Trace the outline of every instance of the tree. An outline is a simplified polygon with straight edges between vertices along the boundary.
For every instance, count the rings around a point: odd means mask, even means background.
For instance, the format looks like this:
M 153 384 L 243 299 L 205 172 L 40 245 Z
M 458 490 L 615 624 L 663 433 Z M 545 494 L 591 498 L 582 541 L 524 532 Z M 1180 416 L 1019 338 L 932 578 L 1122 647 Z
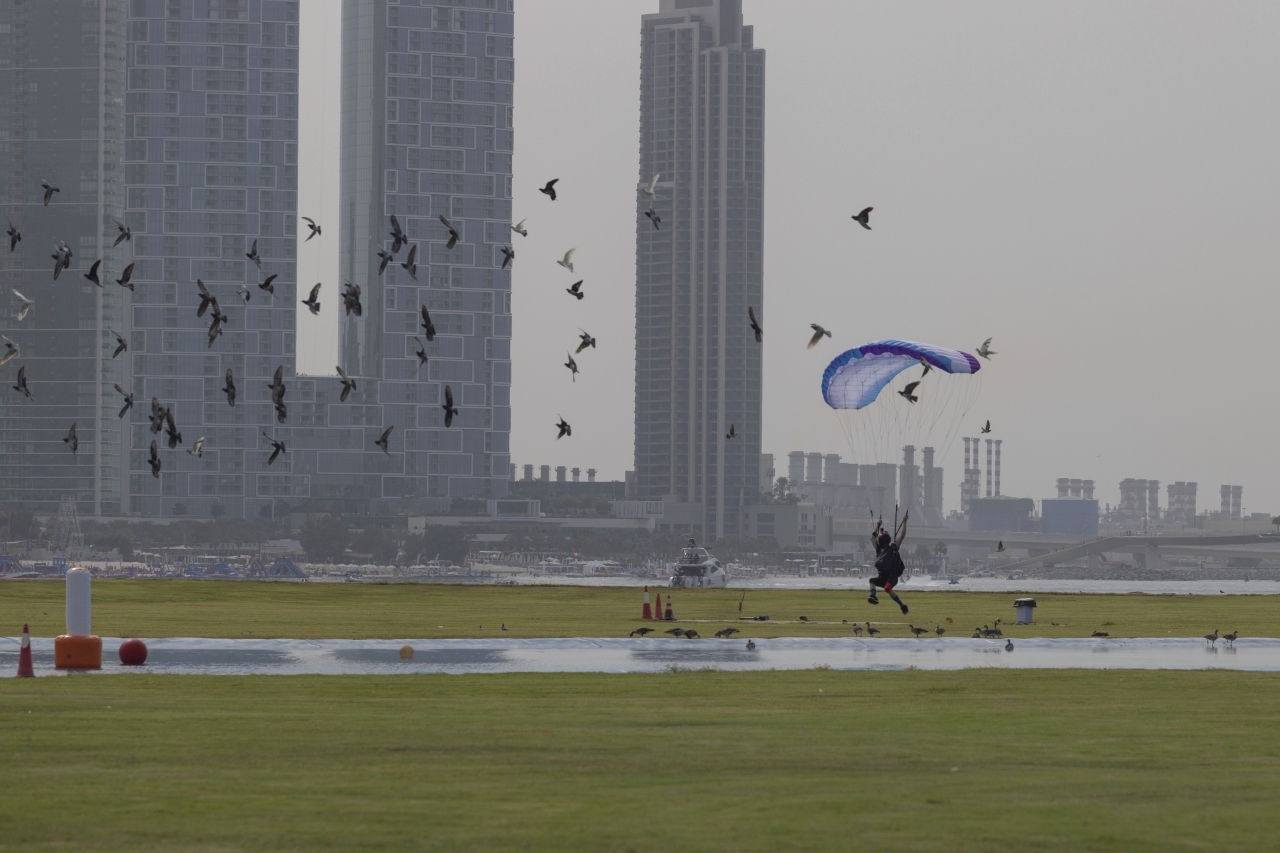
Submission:
M 226 509 L 224 505 L 220 503 L 214 503 L 211 508 L 211 514 L 214 519 L 222 519 L 226 514 Z
M 188 508 L 185 503 L 176 503 L 173 508 L 173 515 L 180 517 L 188 515 Z
M 442 560 L 459 564 L 465 559 L 469 549 L 469 538 L 465 530 L 459 526 L 443 525 L 427 525 L 423 533 L 407 537 L 404 543 L 405 559 L 416 564 L 422 564 L 438 557 Z
M 786 477 L 782 477 L 777 479 L 771 492 L 761 494 L 760 499 L 763 504 L 776 504 L 793 505 L 799 503 L 802 496 L 795 492 L 795 484 Z
M 346 524 L 339 518 L 329 516 L 319 519 L 311 519 L 304 524 L 300 532 L 300 541 L 309 561 L 316 562 L 336 561 L 344 555 L 350 536 Z
M 9 536 L 14 539 L 39 538 L 40 530 L 34 514 L 28 507 L 21 505 L 15 506 L 9 505 Z
M 372 562 L 379 565 L 389 565 L 394 561 L 399 551 L 399 542 L 392 532 L 384 528 L 371 526 L 360 531 L 352 537 L 351 548 L 354 553 L 370 555 Z
M 943 541 L 938 540 L 933 547 L 933 554 L 938 557 L 941 557 L 947 555 L 948 551 L 947 545 Z

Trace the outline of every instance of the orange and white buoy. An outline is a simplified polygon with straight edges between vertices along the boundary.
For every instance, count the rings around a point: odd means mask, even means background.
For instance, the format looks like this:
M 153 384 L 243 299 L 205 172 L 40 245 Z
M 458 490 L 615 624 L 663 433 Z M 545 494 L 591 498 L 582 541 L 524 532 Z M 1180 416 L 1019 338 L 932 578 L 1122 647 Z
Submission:
M 642 612 L 642 620 L 652 620 L 653 616 L 650 599 L 650 594 L 647 584 L 644 589 Z
M 86 568 L 77 567 L 68 570 L 66 577 L 66 610 L 67 632 L 55 638 L 55 666 L 60 669 L 100 669 L 102 662 L 102 639 L 91 634 L 91 605 L 90 592 L 91 574 Z
M 19 661 L 18 664 L 17 677 L 35 677 L 32 660 L 32 654 L 30 644 L 29 626 L 24 623 L 21 640 Z

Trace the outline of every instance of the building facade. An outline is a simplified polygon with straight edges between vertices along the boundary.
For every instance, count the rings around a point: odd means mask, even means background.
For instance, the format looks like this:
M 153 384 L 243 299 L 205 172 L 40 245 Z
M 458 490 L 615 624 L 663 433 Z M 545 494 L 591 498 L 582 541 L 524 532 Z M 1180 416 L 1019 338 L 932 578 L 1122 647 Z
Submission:
M 637 190 L 635 481 L 637 498 L 686 505 L 692 534 L 711 540 L 745 534 L 743 508 L 755 504 L 759 493 L 762 405 L 762 351 L 748 323 L 748 307 L 763 321 L 763 185 L 765 54 L 754 46 L 752 27 L 742 25 L 741 0 L 660 0 L 660 12 L 642 17 L 640 183 L 644 187 L 658 174 L 655 197 Z M 657 226 L 645 213 L 651 209 L 661 221 Z
M 121 167 L 125 73 L 125 0 L 12 0 L 0 6 L 0 222 L 22 234 L 12 252 L 7 235 L 0 250 L 0 332 L 20 350 L 0 371 L 0 501 L 18 503 L 40 513 L 56 513 L 63 496 L 73 496 L 81 513 L 120 513 L 123 488 L 122 426 L 116 415 L 121 400 L 111 386 L 128 383 L 127 357 L 112 359 L 116 343 L 107 329 L 125 333 L 127 292 L 109 282 L 130 259 L 130 246 L 112 247 L 116 229 L 112 220 L 123 216 L 124 178 Z M 61 241 L 72 251 L 71 266 L 54 281 L 52 255 Z M 106 287 L 96 287 L 83 276 L 95 259 L 104 259 L 101 276 Z M 24 368 L 31 400 L 14 389 L 19 368 Z M 74 422 L 80 446 L 75 456 L 63 439 Z M 24 319 L 17 319 L 22 305 L 14 290 L 36 302 Z M 45 205 L 42 179 L 59 189 Z

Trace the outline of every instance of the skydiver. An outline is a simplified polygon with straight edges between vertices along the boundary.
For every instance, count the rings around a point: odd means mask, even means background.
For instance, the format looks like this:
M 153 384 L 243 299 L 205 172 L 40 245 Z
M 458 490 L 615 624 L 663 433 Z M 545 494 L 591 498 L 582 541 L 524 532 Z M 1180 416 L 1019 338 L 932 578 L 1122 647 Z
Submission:
M 879 603 L 877 596 L 877 587 L 881 587 L 901 609 L 903 614 L 910 612 L 907 606 L 899 597 L 894 590 L 905 570 L 905 565 L 900 554 L 900 548 L 905 538 L 909 511 L 904 516 L 895 540 L 884 527 L 882 521 L 878 522 L 871 538 L 877 554 L 875 565 L 878 575 L 870 579 L 870 588 L 869 603 L 875 605 Z

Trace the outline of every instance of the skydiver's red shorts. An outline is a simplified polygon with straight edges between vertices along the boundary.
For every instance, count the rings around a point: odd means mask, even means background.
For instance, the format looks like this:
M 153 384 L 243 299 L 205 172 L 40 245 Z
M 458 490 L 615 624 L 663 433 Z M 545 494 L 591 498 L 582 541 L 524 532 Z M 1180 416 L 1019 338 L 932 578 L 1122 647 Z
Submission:
M 887 592 L 891 592 L 901 578 L 900 574 L 886 576 L 878 576 L 871 578 L 870 583 L 874 586 L 883 588 Z

